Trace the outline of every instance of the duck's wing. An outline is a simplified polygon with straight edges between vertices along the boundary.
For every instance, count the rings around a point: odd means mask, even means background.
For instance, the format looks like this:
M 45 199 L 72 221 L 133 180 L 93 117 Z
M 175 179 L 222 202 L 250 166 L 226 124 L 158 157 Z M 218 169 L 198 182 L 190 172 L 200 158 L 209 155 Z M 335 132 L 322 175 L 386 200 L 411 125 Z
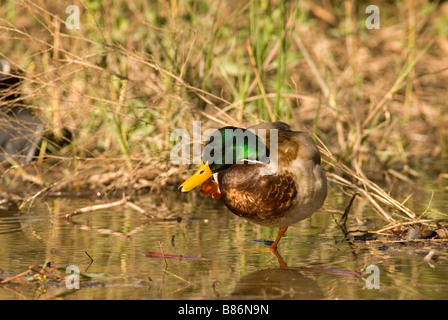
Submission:
M 257 135 L 267 146 L 272 153 L 275 148 L 270 144 L 277 142 L 279 158 L 279 162 L 285 162 L 286 165 L 298 158 L 303 159 L 311 160 L 320 165 L 320 153 L 315 142 L 309 134 L 301 131 L 292 131 L 289 125 L 280 121 L 276 122 L 267 122 L 255 125 L 248 128 L 254 131 Z M 272 134 L 272 130 L 277 130 L 276 134 L 277 140 Z

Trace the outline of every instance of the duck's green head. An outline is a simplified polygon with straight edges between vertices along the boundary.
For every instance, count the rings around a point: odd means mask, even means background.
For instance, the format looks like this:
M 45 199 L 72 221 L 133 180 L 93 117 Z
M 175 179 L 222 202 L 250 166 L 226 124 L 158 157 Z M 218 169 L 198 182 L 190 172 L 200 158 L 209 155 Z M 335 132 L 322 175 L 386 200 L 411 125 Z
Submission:
M 213 174 L 229 168 L 234 164 L 247 162 L 252 163 L 260 162 L 265 163 L 269 163 L 269 151 L 267 147 L 257 135 L 250 130 L 233 127 L 224 127 L 212 133 L 204 147 L 202 158 L 202 163 L 196 173 L 184 182 L 178 189 L 182 192 L 187 192 L 200 185 L 210 178 Z

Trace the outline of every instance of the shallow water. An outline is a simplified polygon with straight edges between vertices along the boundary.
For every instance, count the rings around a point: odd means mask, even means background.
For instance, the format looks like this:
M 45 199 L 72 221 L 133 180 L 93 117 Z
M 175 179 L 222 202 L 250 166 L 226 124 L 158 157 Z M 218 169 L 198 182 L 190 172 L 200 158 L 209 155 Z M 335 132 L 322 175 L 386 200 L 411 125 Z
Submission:
M 233 215 L 219 202 L 196 194 L 182 195 L 175 193 L 140 198 L 135 202 L 155 215 L 173 218 L 166 221 L 150 221 L 131 208 L 123 206 L 86 213 L 73 217 L 71 221 L 55 219 L 58 215 L 89 205 L 108 202 L 104 200 L 46 198 L 25 210 L 0 210 L 0 280 L 26 271 L 30 265 L 49 263 L 63 272 L 68 265 L 75 265 L 89 278 L 81 278 L 80 289 L 68 290 L 64 282 L 44 281 L 38 283 L 18 279 L 0 287 L 0 299 L 263 299 L 448 299 L 448 261 L 441 259 L 424 260 L 425 251 L 402 250 L 399 246 L 385 251 L 381 244 L 361 242 L 351 243 L 344 241 L 329 209 L 343 210 L 349 199 L 333 190 L 324 208 L 309 219 L 290 227 L 280 243 L 279 253 L 289 268 L 279 269 L 279 259 L 272 253 L 263 249 L 268 247 L 259 240 L 274 240 L 278 230 L 251 224 Z M 351 229 L 374 229 L 386 224 L 368 207 L 357 201 L 349 218 Z M 426 209 L 432 188 L 414 196 L 412 205 L 421 212 Z M 448 202 L 443 193 L 436 189 L 431 207 L 443 212 L 447 212 Z M 147 258 L 144 253 L 149 250 L 182 255 L 182 259 Z M 365 270 L 370 265 L 377 266 L 378 275 L 376 283 Z M 368 284 L 379 284 L 379 288 L 368 288 Z M 356 224 L 357 220 L 365 222 L 360 226 Z M 92 264 L 88 255 L 94 259 Z

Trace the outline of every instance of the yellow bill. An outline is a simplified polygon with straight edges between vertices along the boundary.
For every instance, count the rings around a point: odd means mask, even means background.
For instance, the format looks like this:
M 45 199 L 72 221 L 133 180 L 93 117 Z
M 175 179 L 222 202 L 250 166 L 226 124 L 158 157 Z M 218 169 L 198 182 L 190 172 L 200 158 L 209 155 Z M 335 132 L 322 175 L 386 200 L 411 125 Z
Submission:
M 202 162 L 199 169 L 198 169 L 194 175 L 193 175 L 188 179 L 179 187 L 179 191 L 182 192 L 186 192 L 190 191 L 203 183 L 213 175 L 213 174 L 208 164 L 208 162 L 204 163 Z

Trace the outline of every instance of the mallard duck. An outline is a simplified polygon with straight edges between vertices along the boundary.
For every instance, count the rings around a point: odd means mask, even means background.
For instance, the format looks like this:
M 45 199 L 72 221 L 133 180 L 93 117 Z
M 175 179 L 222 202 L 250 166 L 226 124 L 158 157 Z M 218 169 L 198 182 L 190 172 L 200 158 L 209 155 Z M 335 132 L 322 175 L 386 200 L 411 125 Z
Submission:
M 309 217 L 322 206 L 327 195 L 327 184 L 325 172 L 321 166 L 321 159 L 319 151 L 314 141 L 306 132 L 292 131 L 288 125 L 282 122 L 268 122 L 250 127 L 245 130 L 233 127 L 225 127 L 216 131 L 205 145 L 202 156 L 202 163 L 196 173 L 184 182 L 178 189 L 182 192 L 188 192 L 200 185 L 202 194 L 209 194 L 215 199 L 221 199 L 230 211 L 240 217 L 261 225 L 280 228 L 277 238 L 270 247 L 272 251 L 276 250 L 278 243 L 289 226 Z M 243 133 L 247 139 L 239 139 Z

